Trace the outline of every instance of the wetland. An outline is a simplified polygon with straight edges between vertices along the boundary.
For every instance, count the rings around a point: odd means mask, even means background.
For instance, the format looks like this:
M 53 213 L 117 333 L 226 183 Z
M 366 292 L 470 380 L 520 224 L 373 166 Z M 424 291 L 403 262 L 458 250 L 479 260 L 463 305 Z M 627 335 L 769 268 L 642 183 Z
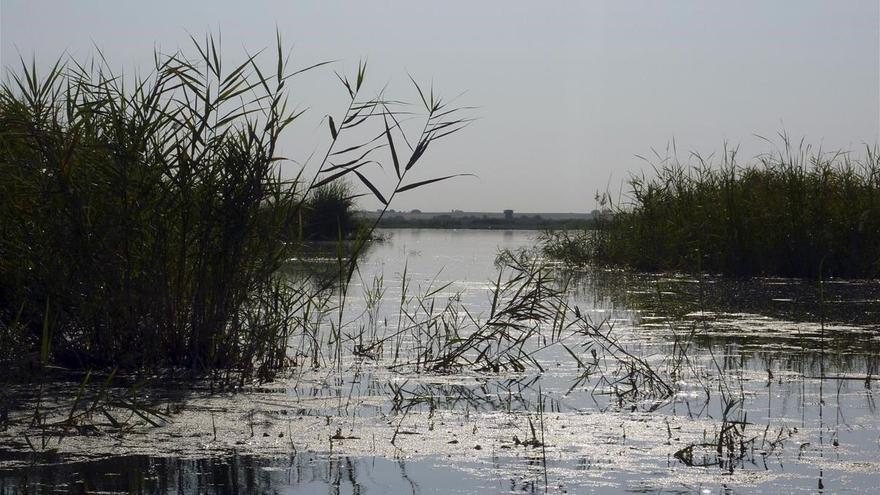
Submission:
M 367 80 L 367 60 L 331 76 L 342 103 L 313 121 L 322 138 L 293 147 L 282 137 L 307 111 L 288 99 L 301 75 L 332 63 L 295 64 L 276 29 L 276 47 L 224 62 L 219 36 L 190 37 L 190 52 L 154 53 L 151 71 L 115 72 L 101 50 L 86 60 L 64 55 L 51 68 L 22 62 L 0 87 L 0 480 L 0 495 L 43 493 L 756 493 L 873 493 L 880 480 L 880 424 L 874 395 L 880 357 L 880 208 L 880 151 L 867 145 L 863 157 L 794 144 L 783 131 L 781 149 L 741 165 L 727 146 L 718 164 L 693 152 L 687 162 L 655 152 L 654 175 L 632 175 L 620 202 L 607 192 L 595 195 L 599 214 L 579 231 L 381 229 L 396 200 L 471 175 L 470 170 L 431 167 L 422 159 L 475 120 L 474 110 L 409 77 L 410 98 L 401 101 Z M 368 218 L 353 214 L 360 198 L 382 206 Z
M 730 279 L 611 270 L 572 270 L 550 263 L 525 261 L 539 233 L 534 231 L 426 230 L 381 230 L 383 241 L 370 245 L 347 289 L 328 288 L 322 321 L 313 321 L 314 334 L 294 336 L 289 344 L 290 367 L 269 382 L 248 380 L 221 391 L 216 384 L 147 376 L 92 377 L 66 371 L 47 381 L 44 374 L 12 381 L 4 391 L 4 422 L 0 437 L 0 493 L 169 492 L 230 493 L 775 493 L 784 492 L 872 493 L 880 471 L 880 418 L 874 398 L 880 343 L 880 285 L 875 281 L 806 281 L 782 278 Z M 516 299 L 531 290 L 543 293 L 557 311 L 542 315 L 530 298 L 531 313 L 516 317 Z M 313 256 L 308 263 L 333 271 L 334 257 Z

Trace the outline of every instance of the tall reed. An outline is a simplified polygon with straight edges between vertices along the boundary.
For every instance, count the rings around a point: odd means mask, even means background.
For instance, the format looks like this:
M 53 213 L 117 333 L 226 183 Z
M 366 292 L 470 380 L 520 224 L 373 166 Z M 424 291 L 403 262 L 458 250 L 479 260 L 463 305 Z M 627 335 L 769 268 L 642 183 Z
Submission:
M 821 276 L 852 277 L 876 277 L 880 272 L 880 148 L 867 146 L 863 156 L 855 158 L 849 153 L 823 153 L 803 144 L 793 146 L 783 134 L 783 146 L 779 151 L 759 156 L 753 164 L 738 164 L 736 150 L 725 149 L 719 164 L 695 154 L 692 162 L 682 163 L 673 155 L 653 164 L 653 176 L 642 175 L 630 177 L 628 201 L 623 204 L 610 205 L 608 194 L 599 197 L 604 204 L 612 207 L 613 214 L 600 219 L 597 231 L 577 234 L 548 233 L 543 244 L 546 254 L 577 264 L 592 263 L 629 266 L 639 270 L 656 271 L 672 270 L 717 272 L 733 276 L 776 275 L 815 278 Z
M 24 64 L 0 88 L 0 336 L 19 351 L 0 352 L 0 358 L 16 358 L 39 349 L 41 361 L 77 367 L 114 366 L 131 369 L 147 366 L 182 366 L 198 370 L 222 369 L 267 375 L 285 365 L 288 342 L 314 295 L 292 285 L 280 268 L 289 258 L 291 232 L 298 227 L 312 199 L 347 177 L 356 177 L 385 207 L 396 194 L 447 178 L 406 183 L 405 178 L 432 142 L 460 129 L 469 121 L 449 117 L 458 111 L 415 85 L 427 113 L 425 127 L 408 150 L 394 140 L 409 142 L 399 122 L 401 102 L 361 96 L 367 65 L 361 63 L 354 78 L 336 74 L 350 97 L 343 116 L 328 117 L 329 143 L 316 175 L 308 180 L 301 169 L 282 174 L 286 162 L 276 151 L 280 136 L 302 113 L 288 104 L 288 91 L 296 75 L 324 64 L 291 71 L 279 37 L 274 61 L 266 65 L 255 55 L 234 66 L 226 65 L 213 35 L 201 41 L 192 38 L 194 53 L 155 54 L 153 71 L 134 78 L 114 73 L 101 55 L 91 62 L 61 59 L 43 76 L 34 64 Z M 364 166 L 377 163 L 378 152 L 385 152 L 399 179 L 394 190 L 383 193 L 367 178 Z M 362 238 L 344 264 L 351 273 L 364 243 Z M 348 143 L 345 136 L 375 133 L 367 143 Z

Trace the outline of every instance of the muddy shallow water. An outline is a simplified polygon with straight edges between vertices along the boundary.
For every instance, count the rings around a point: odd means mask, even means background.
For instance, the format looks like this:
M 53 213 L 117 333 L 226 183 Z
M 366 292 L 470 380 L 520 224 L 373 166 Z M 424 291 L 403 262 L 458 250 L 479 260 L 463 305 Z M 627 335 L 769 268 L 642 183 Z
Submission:
M 557 340 L 535 337 L 536 366 L 514 371 L 481 371 L 471 368 L 429 373 L 412 366 L 399 366 L 398 356 L 351 352 L 316 356 L 319 367 L 303 366 L 270 384 L 249 384 L 234 393 L 150 384 L 138 391 L 137 400 L 161 414 L 142 418 L 129 411 L 122 427 L 119 410 L 79 431 L 35 430 L 25 420 L 38 402 L 43 414 L 64 417 L 78 388 L 78 381 L 10 386 L 9 424 L 0 434 L 0 494 L 109 492 L 182 493 L 778 493 L 783 492 L 872 493 L 880 483 L 880 418 L 874 398 L 880 355 L 880 283 L 831 281 L 822 285 L 779 278 L 745 282 L 604 272 L 565 275 L 573 303 L 625 349 L 657 370 L 674 388 L 671 395 L 621 391 L 627 377 L 587 340 L 567 333 Z M 395 326 L 402 294 L 430 293 L 438 306 L 452 298 L 474 314 L 489 312 L 496 250 L 530 245 L 534 232 L 395 230 L 389 240 L 371 248 L 348 292 L 340 349 L 364 348 L 363 335 L 383 336 Z M 410 283 L 405 292 L 400 281 L 405 271 Z M 292 342 L 292 354 L 302 351 L 302 342 Z M 620 381 L 599 378 L 604 373 L 621 377 Z

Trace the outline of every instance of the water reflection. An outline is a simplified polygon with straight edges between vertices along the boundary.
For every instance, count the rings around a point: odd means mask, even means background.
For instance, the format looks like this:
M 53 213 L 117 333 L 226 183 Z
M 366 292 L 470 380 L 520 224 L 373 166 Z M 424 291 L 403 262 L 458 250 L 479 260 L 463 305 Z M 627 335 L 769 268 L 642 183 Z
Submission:
M 692 313 L 703 311 L 732 314 L 756 314 L 776 319 L 800 322 L 818 322 L 824 319 L 825 323 L 880 328 L 880 280 L 854 281 L 831 280 L 821 283 L 807 280 L 772 278 L 759 278 L 744 280 L 707 276 L 660 275 L 635 273 L 618 270 L 597 269 L 593 270 L 569 272 L 571 290 L 578 300 L 599 307 L 625 308 L 680 318 Z
M 694 278 L 682 276 L 639 274 L 610 270 L 592 270 L 569 274 L 569 283 L 575 300 L 602 318 L 611 318 L 633 326 L 633 332 L 642 337 L 658 336 L 669 341 L 689 335 L 701 349 L 716 348 L 722 350 L 724 355 L 741 362 L 732 363 L 735 367 L 754 366 L 765 368 L 775 361 L 784 363 L 785 368 L 818 376 L 821 363 L 838 372 L 860 372 L 876 376 L 880 344 L 880 281 L 831 281 L 819 286 L 818 282 L 787 279 L 733 280 L 709 277 Z
M 540 472 L 526 466 L 519 475 L 488 479 L 469 471 L 485 469 L 486 465 L 462 463 L 465 470 L 455 471 L 440 458 L 411 460 L 370 457 L 323 456 L 309 453 L 295 454 L 283 459 L 271 459 L 232 453 L 226 456 L 197 459 L 183 459 L 171 457 L 123 456 L 97 460 L 33 465 L 16 469 L 0 469 L 0 495 L 86 493 L 160 495 L 192 493 L 219 495 L 296 493 L 301 494 L 327 493 L 333 495 L 399 494 L 544 493 L 544 485 Z M 509 459 L 494 458 L 495 467 L 500 469 Z M 529 463 L 534 467 L 537 461 L 533 459 Z
M 421 483 L 440 484 L 436 473 L 420 471 L 416 477 L 408 473 L 406 462 L 376 458 L 322 457 L 310 454 L 298 454 L 285 459 L 267 459 L 232 454 L 228 456 L 203 459 L 187 459 L 140 456 L 123 456 L 100 460 L 57 464 L 42 464 L 19 469 L 0 470 L 0 494 L 6 495 L 56 493 L 131 493 L 146 494 L 201 493 L 219 495 L 229 495 L 241 493 L 265 494 L 276 493 L 325 493 L 336 494 L 399 493 L 422 493 Z

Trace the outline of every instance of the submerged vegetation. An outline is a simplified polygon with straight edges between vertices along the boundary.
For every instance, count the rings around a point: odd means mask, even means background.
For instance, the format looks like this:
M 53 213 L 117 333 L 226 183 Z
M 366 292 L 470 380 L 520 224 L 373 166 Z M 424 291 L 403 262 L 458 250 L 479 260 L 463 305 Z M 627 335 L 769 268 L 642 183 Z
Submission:
M 614 214 L 603 219 L 594 231 L 568 232 L 548 232 L 542 239 L 543 250 L 549 256 L 574 264 L 620 265 L 648 271 L 707 271 L 733 276 L 776 275 L 813 278 L 826 277 L 870 278 L 880 275 L 880 149 L 868 147 L 862 157 L 856 159 L 848 153 L 822 153 L 803 145 L 793 147 L 783 134 L 784 148 L 780 151 L 759 156 L 754 164 L 738 164 L 736 150 L 725 150 L 720 164 L 694 154 L 695 163 L 683 164 L 673 157 L 664 159 L 654 166 L 654 176 L 636 176 L 628 179 L 629 201 L 615 205 Z M 611 201 L 606 193 L 599 198 L 604 205 Z
M 288 341 L 303 327 L 303 316 L 321 289 L 293 281 L 279 268 L 290 263 L 297 243 L 288 241 L 305 221 L 315 235 L 335 239 L 349 229 L 351 198 L 342 180 L 355 177 L 386 207 L 395 195 L 450 177 L 407 182 L 406 178 L 432 143 L 463 128 L 469 122 L 433 94 L 416 86 L 425 114 L 415 135 L 406 131 L 401 118 L 418 119 L 418 113 L 396 100 L 362 96 L 366 65 L 361 63 L 354 77 L 336 74 L 350 100 L 343 115 L 326 117 L 330 140 L 315 176 L 308 178 L 277 153 L 281 134 L 304 113 L 287 102 L 295 76 L 324 64 L 291 71 L 279 37 L 276 60 L 266 64 L 253 55 L 234 65 L 225 64 L 219 46 L 211 36 L 193 41 L 195 54 L 156 54 L 152 73 L 131 79 L 113 72 L 102 56 L 89 62 L 63 58 L 42 76 L 35 65 L 23 64 L 0 89 L 0 335 L 3 339 L 1 360 L 87 369 L 94 367 L 133 369 L 180 366 L 198 371 L 227 370 L 266 378 L 286 365 Z M 398 176 L 395 188 L 384 193 L 367 178 L 365 166 L 378 163 L 383 152 Z M 341 278 L 351 277 L 366 238 L 362 236 L 340 264 Z

